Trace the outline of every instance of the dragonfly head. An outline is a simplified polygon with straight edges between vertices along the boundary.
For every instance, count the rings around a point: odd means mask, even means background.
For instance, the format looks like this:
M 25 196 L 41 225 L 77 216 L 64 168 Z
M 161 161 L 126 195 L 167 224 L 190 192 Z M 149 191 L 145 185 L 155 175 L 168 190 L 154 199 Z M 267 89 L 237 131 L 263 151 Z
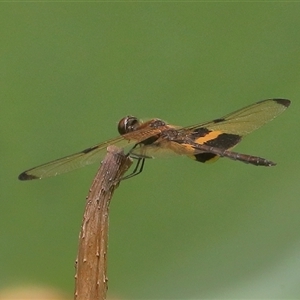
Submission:
M 119 121 L 118 126 L 118 131 L 120 134 L 121 135 L 137 130 L 137 129 L 142 123 L 140 120 L 133 116 L 126 116 Z

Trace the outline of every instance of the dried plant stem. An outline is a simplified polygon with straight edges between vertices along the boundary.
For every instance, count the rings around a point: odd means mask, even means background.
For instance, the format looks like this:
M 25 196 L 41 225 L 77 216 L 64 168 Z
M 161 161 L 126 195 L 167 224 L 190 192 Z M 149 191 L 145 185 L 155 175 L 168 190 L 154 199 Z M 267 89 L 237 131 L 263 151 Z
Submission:
M 79 248 L 76 263 L 75 290 L 74 299 L 79 300 L 105 300 L 107 291 L 107 255 L 108 233 L 109 209 L 109 204 L 114 191 L 117 187 L 123 175 L 132 163 L 131 159 L 124 155 L 123 151 L 113 146 L 109 146 L 108 152 L 99 169 L 94 179 L 88 195 L 80 233 L 79 240 Z

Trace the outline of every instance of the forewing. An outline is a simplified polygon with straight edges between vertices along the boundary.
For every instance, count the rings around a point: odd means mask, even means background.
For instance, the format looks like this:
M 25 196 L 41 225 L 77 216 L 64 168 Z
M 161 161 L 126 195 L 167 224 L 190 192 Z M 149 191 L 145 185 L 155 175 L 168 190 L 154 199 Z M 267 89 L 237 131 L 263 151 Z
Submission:
M 206 128 L 211 131 L 220 131 L 225 133 L 234 134 L 242 136 L 246 135 L 257 129 L 273 119 L 283 112 L 290 104 L 290 101 L 285 99 L 267 99 L 269 100 L 264 100 L 243 108 L 213 121 L 192 126 L 185 127 L 180 130 L 182 131 L 195 130 L 199 128 Z
M 89 165 L 98 162 L 100 163 L 106 152 L 107 147 L 111 145 L 121 148 L 132 146 L 145 140 L 156 134 L 160 133 L 160 128 L 152 128 L 148 126 L 145 122 L 138 131 L 136 130 L 113 139 L 86 149 L 82 151 L 69 156 L 64 157 L 47 163 L 28 170 L 20 174 L 19 176 L 19 180 L 41 179 L 47 177 L 55 176 L 64 173 Z
M 64 173 L 98 162 L 100 163 L 101 159 L 105 156 L 106 150 L 109 145 L 114 145 L 118 147 L 125 147 L 131 144 L 135 143 L 135 141 L 128 141 L 121 136 L 119 137 L 86 149 L 82 151 L 69 156 L 64 157 L 44 164 L 28 170 L 24 172 L 19 175 L 19 179 L 24 180 L 37 179 L 41 179 L 47 177 L 55 176 Z

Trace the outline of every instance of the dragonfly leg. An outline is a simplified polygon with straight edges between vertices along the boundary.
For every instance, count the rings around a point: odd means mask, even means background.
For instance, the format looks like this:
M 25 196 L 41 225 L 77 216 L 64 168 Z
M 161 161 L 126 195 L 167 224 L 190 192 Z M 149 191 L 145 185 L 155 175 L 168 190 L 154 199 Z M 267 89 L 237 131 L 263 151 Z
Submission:
M 128 179 L 133 177 L 139 174 L 143 171 L 145 160 L 145 158 L 141 157 L 134 157 L 132 158 L 137 159 L 137 163 L 133 171 L 133 172 L 128 175 L 127 175 L 124 177 L 122 177 L 122 180 Z

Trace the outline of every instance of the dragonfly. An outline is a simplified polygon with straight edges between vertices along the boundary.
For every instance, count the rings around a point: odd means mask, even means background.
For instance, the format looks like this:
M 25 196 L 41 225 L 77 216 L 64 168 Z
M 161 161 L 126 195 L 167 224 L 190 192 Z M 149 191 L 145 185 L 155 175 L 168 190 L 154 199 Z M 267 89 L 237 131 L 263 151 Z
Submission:
M 20 174 L 18 178 L 24 180 L 40 179 L 57 175 L 71 171 L 101 161 L 105 154 L 108 146 L 113 145 L 124 149 L 129 148 L 127 155 L 134 159 L 137 159 L 136 167 L 129 177 L 136 175 L 142 172 L 145 160 L 151 158 L 158 157 L 162 154 L 170 154 L 183 155 L 202 163 L 212 162 L 223 157 L 257 166 L 275 166 L 275 163 L 267 159 L 256 156 L 231 151 L 237 144 L 241 142 L 242 138 L 276 117 L 284 111 L 290 105 L 291 101 L 287 99 L 267 99 L 253 104 L 238 110 L 223 117 L 207 122 L 185 127 L 176 126 L 169 124 L 161 119 L 155 118 L 144 122 L 133 116 L 127 116 L 121 119 L 118 124 L 118 131 L 120 135 L 115 138 L 96 145 L 79 152 L 38 166 L 25 171 Z

